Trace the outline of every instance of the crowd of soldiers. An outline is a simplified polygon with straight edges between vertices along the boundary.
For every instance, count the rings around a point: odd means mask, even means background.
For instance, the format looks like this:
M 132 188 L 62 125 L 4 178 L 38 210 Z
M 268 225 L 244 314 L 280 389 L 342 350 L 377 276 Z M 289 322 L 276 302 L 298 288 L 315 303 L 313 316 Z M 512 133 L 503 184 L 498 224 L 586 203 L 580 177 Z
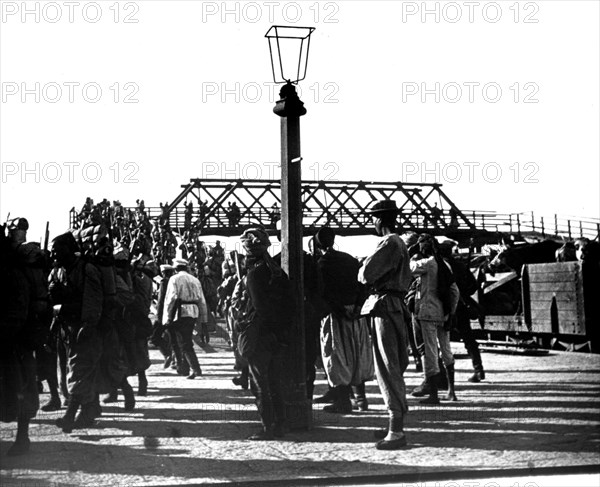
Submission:
M 439 389 L 446 389 L 443 399 L 456 402 L 454 359 L 450 345 L 451 328 L 461 336 L 474 367 L 471 383 L 486 379 L 478 345 L 469 323 L 478 314 L 477 304 L 471 297 L 478 287 L 470 269 L 453 256 L 454 241 L 442 242 L 428 234 L 397 233 L 398 208 L 393 200 L 378 201 L 369 211 L 380 243 L 362 260 L 336 249 L 334 230 L 323 226 L 312 239 L 310 253 L 304 252 L 304 301 L 295 303 L 288 278 L 281 266 L 281 255 L 269 255 L 270 235 L 259 225 L 245 229 L 240 238 L 246 256 L 233 252 L 226 255 L 219 243 L 208 250 L 190 228 L 169 252 L 157 251 L 152 228 L 170 231 L 165 221 L 149 222 L 141 200 L 137 210 L 127 217 L 107 200 L 96 206 L 88 199 L 80 226 L 53 239 L 51 249 L 27 242 L 28 221 L 24 218 L 9 220 L 0 233 L 2 284 L 7 300 L 1 314 L 0 420 L 18 422 L 16 441 L 7 454 L 18 455 L 29 451 L 28 425 L 39 407 L 38 382 L 47 381 L 51 398 L 41 409 L 48 412 L 67 408 L 55 424 L 65 432 L 91 427 L 102 413 L 102 403 L 113 403 L 122 392 L 126 411 L 135 409 L 135 395 L 127 377 L 138 376 L 137 396 L 147 394 L 148 384 L 145 372 L 150 366 L 148 343 L 155 345 L 164 356 L 164 366 L 191 380 L 203 374 L 192 340 L 195 331 L 206 344 L 209 327 L 219 315 L 225 319 L 239 374 L 234 383 L 254 393 L 263 428 L 251 440 L 267 440 L 285 435 L 288 428 L 282 372 L 291 343 L 290 326 L 296 313 L 295 305 L 303 305 L 307 399 L 312 402 L 317 363 L 321 362 L 330 389 L 313 403 L 327 403 L 323 411 L 340 414 L 369 409 L 364 383 L 376 377 L 389 417 L 388 427 L 375 431 L 377 449 L 399 449 L 408 443 L 402 426 L 408 409 L 404 376 L 412 352 L 417 370 L 424 372 L 424 381 L 411 392 L 425 404 L 440 404 Z M 156 293 L 156 311 L 150 311 Z
M 147 395 L 148 383 L 145 372 L 150 365 L 148 342 L 163 346 L 165 341 L 171 351 L 173 368 L 191 379 L 202 373 L 193 351 L 192 334 L 197 321 L 204 340 L 208 341 L 208 327 L 216 312 L 224 251 L 220 244 L 207 248 L 195 232 L 187 232 L 179 242 L 165 219 L 149 220 L 142 199 L 135 211 L 127 210 L 116 200 L 112 205 L 106 199 L 96 205 L 88 198 L 73 229 L 54 238 L 51 246 L 27 242 L 28 221 L 24 218 L 12 219 L 2 226 L 0 237 L 2 250 L 1 279 L 7 302 L 2 308 L 1 325 L 0 413 L 2 421 L 18 421 L 18 434 L 8 454 L 17 456 L 29 450 L 28 424 L 39 408 L 38 391 L 44 381 L 48 384 L 51 399 L 40 408 L 44 411 L 57 411 L 66 406 L 65 414 L 55 422 L 64 432 L 91 426 L 102 413 L 101 403 L 111 403 L 117 400 L 119 392 L 123 394 L 125 411 L 135 409 L 135 395 L 127 377 L 138 376 L 138 396 Z M 179 272 L 169 288 L 165 278 L 160 314 L 151 311 L 159 269 L 166 276 L 170 268 Z M 175 258 L 177 250 L 189 260 Z

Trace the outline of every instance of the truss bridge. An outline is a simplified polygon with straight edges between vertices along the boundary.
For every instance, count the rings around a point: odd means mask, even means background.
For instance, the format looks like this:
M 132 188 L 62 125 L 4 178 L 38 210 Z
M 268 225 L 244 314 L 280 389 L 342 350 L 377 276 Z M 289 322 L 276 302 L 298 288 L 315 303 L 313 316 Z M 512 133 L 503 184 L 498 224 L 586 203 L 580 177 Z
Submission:
M 518 213 L 504 214 L 487 211 L 460 210 L 443 191 L 440 184 L 431 183 L 376 182 L 360 181 L 302 181 L 303 221 L 305 235 L 312 235 L 322 226 L 327 225 L 335 229 L 337 234 L 347 236 L 374 234 L 370 216 L 367 211 L 374 201 L 386 198 L 395 200 L 399 209 L 399 224 L 403 231 L 426 232 L 435 235 L 444 235 L 465 244 L 473 239 L 478 243 L 497 241 L 499 232 L 521 235 L 573 238 L 581 236 L 596 238 L 600 229 L 600 221 L 591 219 L 579 220 L 537 217 L 532 213 Z M 192 179 L 172 201 L 163 207 L 145 207 L 148 217 L 168 222 L 173 230 L 182 233 L 191 228 L 197 229 L 205 235 L 237 236 L 249 225 L 261 224 L 274 233 L 281 209 L 281 189 L 279 180 Z M 77 220 L 77 212 L 71 211 L 71 224 Z

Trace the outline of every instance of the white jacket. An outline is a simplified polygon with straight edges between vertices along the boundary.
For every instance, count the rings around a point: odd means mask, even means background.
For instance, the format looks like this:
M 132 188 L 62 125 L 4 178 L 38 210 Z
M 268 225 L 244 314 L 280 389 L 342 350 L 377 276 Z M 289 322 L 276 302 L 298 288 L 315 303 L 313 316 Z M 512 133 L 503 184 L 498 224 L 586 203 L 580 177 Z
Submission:
M 444 315 L 443 305 L 437 291 L 438 283 L 438 266 L 434 256 L 414 261 L 410 261 L 410 267 L 414 277 L 418 279 L 417 292 L 415 298 L 415 317 L 420 320 L 444 322 L 448 319 L 448 315 Z M 452 298 L 451 312 L 455 313 L 459 298 L 459 291 L 456 283 L 452 283 L 450 290 Z M 449 263 L 443 262 L 450 268 Z
M 169 323 L 175 320 L 185 317 L 199 318 L 200 322 L 208 322 L 208 312 L 206 302 L 200 282 L 197 278 L 184 271 L 181 271 L 170 278 L 167 288 L 163 311 L 163 323 Z

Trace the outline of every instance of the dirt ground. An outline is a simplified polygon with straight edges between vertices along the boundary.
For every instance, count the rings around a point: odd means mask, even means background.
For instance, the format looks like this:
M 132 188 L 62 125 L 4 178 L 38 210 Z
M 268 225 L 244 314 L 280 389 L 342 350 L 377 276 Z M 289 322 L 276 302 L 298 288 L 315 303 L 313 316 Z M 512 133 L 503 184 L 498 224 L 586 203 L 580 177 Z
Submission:
M 192 382 L 163 369 L 160 354 L 152 349 L 148 396 L 139 398 L 134 412 L 124 413 L 121 402 L 105 407 L 96 427 L 64 434 L 53 423 L 62 412 L 40 413 L 31 425 L 32 446 L 29 455 L 15 458 L 5 456 L 16 431 L 16 424 L 2 424 L 0 431 L 1 486 L 109 485 L 113 486 L 270 481 L 284 486 L 294 479 L 328 479 L 332 483 L 351 478 L 376 480 L 398 475 L 410 480 L 433 474 L 455 478 L 479 470 L 527 469 L 572 467 L 585 469 L 600 464 L 600 355 L 556 351 L 540 356 L 483 352 L 486 380 L 475 385 L 467 381 L 473 370 L 461 344 L 455 342 L 458 403 L 443 402 L 438 406 L 423 406 L 412 396 L 405 427 L 410 446 L 400 451 L 379 451 L 374 448 L 373 429 L 386 425 L 386 415 L 376 382 L 367 383 L 370 410 L 341 416 L 323 412 L 321 405 L 313 405 L 314 427 L 309 431 L 292 432 L 279 441 L 253 442 L 245 439 L 259 428 L 258 418 L 251 394 L 233 385 L 233 359 L 225 341 L 213 337 L 209 346 L 197 349 L 205 376 Z M 410 390 L 422 380 L 411 363 L 405 377 Z M 323 394 L 327 388 L 321 371 L 317 376 L 316 396 Z M 45 402 L 49 395 L 43 394 L 40 401 Z

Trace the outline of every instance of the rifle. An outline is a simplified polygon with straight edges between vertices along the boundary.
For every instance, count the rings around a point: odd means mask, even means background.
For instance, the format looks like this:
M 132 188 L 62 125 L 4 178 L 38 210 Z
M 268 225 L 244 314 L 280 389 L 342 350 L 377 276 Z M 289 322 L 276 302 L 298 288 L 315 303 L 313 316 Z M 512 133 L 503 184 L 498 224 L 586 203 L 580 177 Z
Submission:
M 238 254 L 237 250 L 230 251 L 230 255 L 234 263 L 236 272 L 236 275 L 239 281 L 242 279 L 242 275 L 239 261 Z
M 44 244 L 43 249 L 45 254 L 47 254 L 48 250 L 49 236 L 49 221 L 47 221 L 45 231 Z

